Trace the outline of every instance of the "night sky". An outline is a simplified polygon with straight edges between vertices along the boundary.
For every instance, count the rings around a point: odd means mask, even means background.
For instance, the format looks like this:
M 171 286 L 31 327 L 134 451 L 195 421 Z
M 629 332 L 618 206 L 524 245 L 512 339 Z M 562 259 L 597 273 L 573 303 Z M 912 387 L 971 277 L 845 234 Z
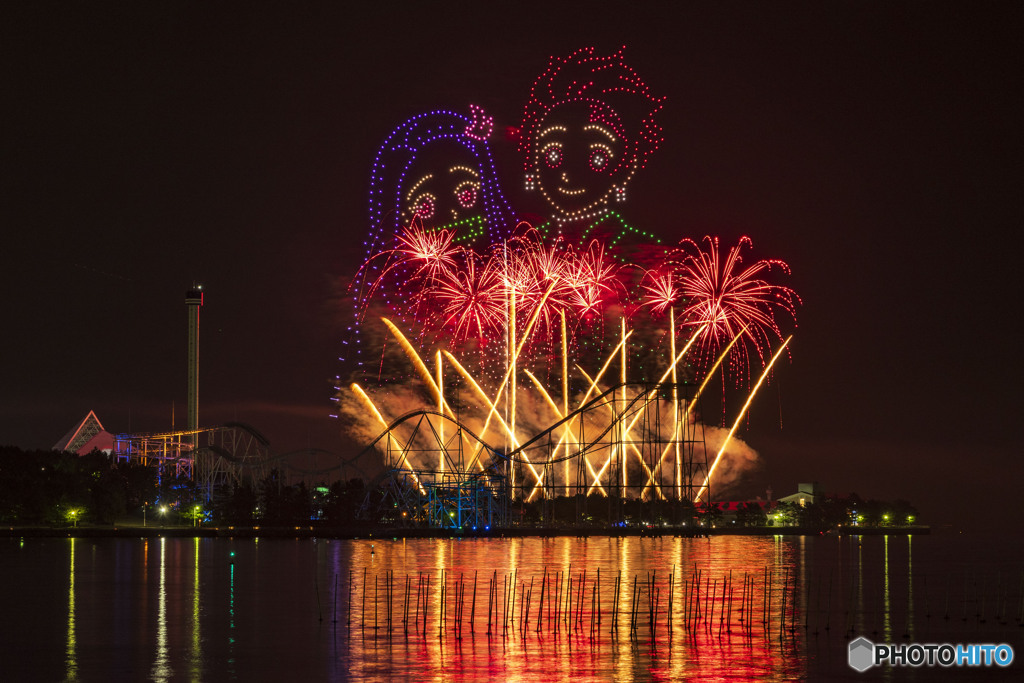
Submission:
M 361 261 L 370 168 L 377 147 L 395 126 L 420 111 L 480 104 L 496 121 L 494 148 L 506 193 L 515 202 L 522 184 L 520 157 L 503 131 L 518 124 L 531 85 L 552 57 L 589 45 L 609 54 L 624 45 L 628 61 L 664 102 L 664 143 L 632 183 L 623 215 L 669 242 L 718 234 L 727 245 L 748 234 L 756 258 L 783 258 L 793 269 L 787 283 L 804 298 L 790 358 L 755 405 L 741 435 L 764 459 L 745 484 L 745 495 L 788 495 L 803 481 L 818 480 L 828 492 L 886 499 L 907 498 L 934 524 L 972 524 L 1016 514 L 1022 477 L 1018 432 L 1022 379 L 1018 264 L 1023 226 L 1021 3 L 640 3 L 624 14 L 627 3 L 411 3 L 221 4 L 181 3 L 6 3 L 0 8 L 2 273 L 6 312 L 0 338 L 0 443 L 47 449 L 91 409 L 110 432 L 162 431 L 185 424 L 186 288 L 203 282 L 200 390 L 201 423 L 243 420 L 266 434 L 275 453 L 312 446 L 349 456 L 358 449 L 328 416 L 342 333 L 339 290 Z

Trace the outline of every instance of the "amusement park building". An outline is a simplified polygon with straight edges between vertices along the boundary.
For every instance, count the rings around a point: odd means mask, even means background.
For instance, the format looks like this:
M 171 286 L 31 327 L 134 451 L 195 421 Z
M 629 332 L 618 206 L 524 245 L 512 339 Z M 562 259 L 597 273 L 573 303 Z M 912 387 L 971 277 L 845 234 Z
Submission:
M 98 450 L 109 455 L 114 450 L 114 435 L 104 429 L 94 412 L 90 410 L 84 418 L 74 426 L 53 446 L 53 450 L 67 451 L 82 455 Z

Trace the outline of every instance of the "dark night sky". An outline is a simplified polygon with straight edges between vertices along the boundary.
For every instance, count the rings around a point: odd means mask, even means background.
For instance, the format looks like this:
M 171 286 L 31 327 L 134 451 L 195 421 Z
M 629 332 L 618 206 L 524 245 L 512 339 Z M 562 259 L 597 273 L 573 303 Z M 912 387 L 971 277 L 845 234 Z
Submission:
M 656 93 L 666 95 L 663 145 L 631 186 L 626 217 L 669 241 L 717 233 L 727 245 L 747 233 L 758 257 L 783 258 L 793 267 L 788 283 L 804 297 L 791 359 L 756 405 L 742 435 L 764 458 L 747 482 L 751 493 L 789 494 L 799 481 L 819 480 L 829 492 L 912 500 L 932 523 L 974 522 L 1013 511 L 1023 477 L 1018 440 L 1021 335 L 1011 331 L 1021 289 L 1016 273 L 1022 222 L 1022 6 L 1018 3 L 641 3 L 623 15 L 624 3 L 497 4 L 454 3 L 283 4 L 131 3 L 5 3 L 0 12 L 3 274 L 7 313 L 0 337 L 0 443 L 48 448 L 92 408 L 109 431 L 169 429 L 173 403 L 181 427 L 185 400 L 185 288 L 198 279 L 208 290 L 202 316 L 201 410 L 203 424 L 238 419 L 262 430 L 277 453 L 311 445 L 346 454 L 352 451 L 327 416 L 340 339 L 335 287 L 359 265 L 371 160 L 391 128 L 419 111 L 482 104 L 501 129 L 517 124 L 531 84 L 552 56 L 590 45 L 608 53 L 625 44 L 629 62 Z M 514 145 L 503 138 L 495 142 L 510 197 L 522 185 Z

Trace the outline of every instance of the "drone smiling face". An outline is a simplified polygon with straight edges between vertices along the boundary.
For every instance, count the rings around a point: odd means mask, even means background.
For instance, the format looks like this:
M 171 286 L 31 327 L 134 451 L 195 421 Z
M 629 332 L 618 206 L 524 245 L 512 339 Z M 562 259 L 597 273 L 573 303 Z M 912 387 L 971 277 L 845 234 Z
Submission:
M 635 169 L 635 160 L 622 133 L 622 126 L 616 112 L 602 102 L 581 99 L 564 102 L 551 108 L 537 127 L 532 147 L 532 162 L 537 184 L 548 202 L 563 219 L 583 218 L 600 213 L 606 208 L 613 194 L 624 192 L 625 186 Z
M 428 153 L 423 154 L 410 165 L 405 174 L 406 186 L 401 189 L 403 195 L 399 198 L 402 225 L 408 225 L 415 216 L 428 228 L 452 228 L 460 238 L 470 238 L 469 233 L 480 230 L 485 222 L 485 213 L 480 162 L 467 148 L 455 140 L 443 140 L 434 143 Z

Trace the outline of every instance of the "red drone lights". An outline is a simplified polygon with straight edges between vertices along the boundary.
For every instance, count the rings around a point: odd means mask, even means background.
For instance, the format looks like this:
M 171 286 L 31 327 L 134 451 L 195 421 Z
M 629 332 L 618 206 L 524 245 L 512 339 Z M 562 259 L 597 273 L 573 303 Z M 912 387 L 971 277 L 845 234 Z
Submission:
M 661 130 L 655 119 L 662 106 L 662 98 L 652 95 L 648 87 L 623 60 L 623 49 L 609 56 L 598 55 L 592 47 L 576 51 L 564 58 L 553 58 L 548 68 L 535 82 L 523 114 L 520 148 L 525 157 L 526 190 L 539 189 L 560 222 L 592 219 L 607 213 L 609 200 L 624 201 L 628 184 L 661 142 Z

